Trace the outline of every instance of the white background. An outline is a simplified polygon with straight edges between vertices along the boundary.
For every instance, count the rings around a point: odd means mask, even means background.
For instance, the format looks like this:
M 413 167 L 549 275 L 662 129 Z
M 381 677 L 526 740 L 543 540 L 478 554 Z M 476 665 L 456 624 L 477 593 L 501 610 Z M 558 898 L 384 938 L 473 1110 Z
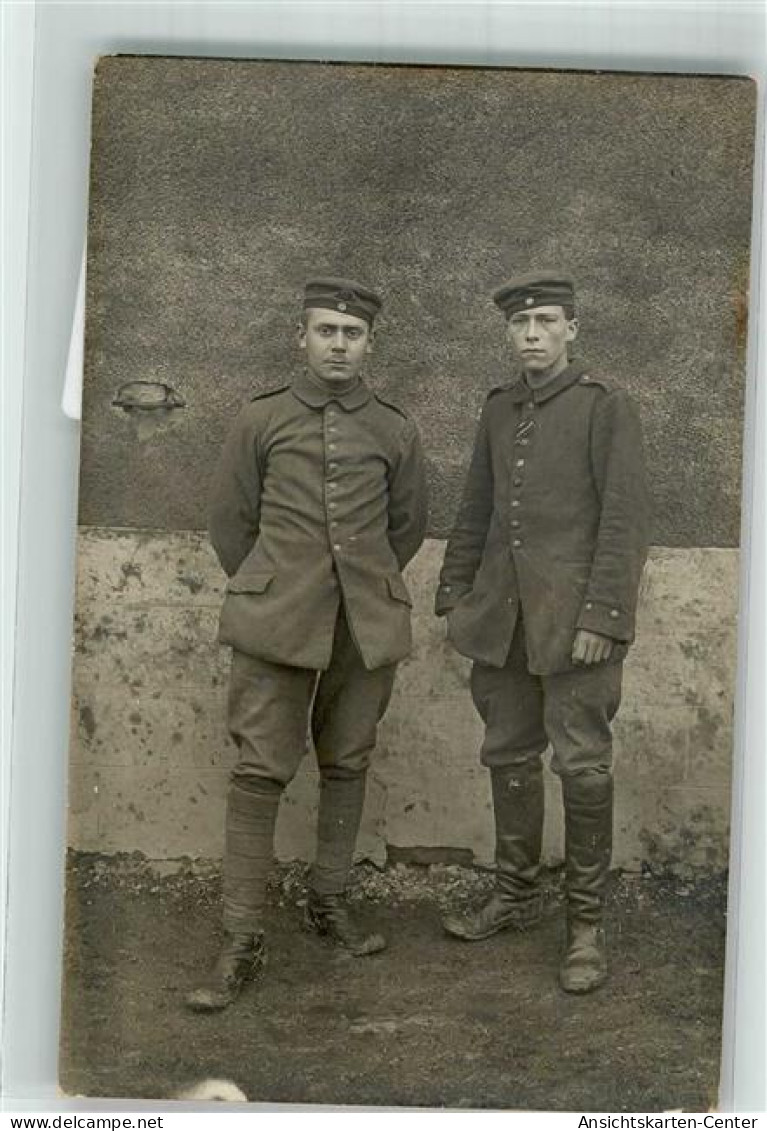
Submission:
M 100 53 L 139 53 L 416 62 L 745 74 L 760 78 L 756 201 L 747 415 L 741 646 L 734 792 L 731 906 L 737 925 L 728 944 L 722 1106 L 733 1111 L 767 1110 L 765 1031 L 765 854 L 765 454 L 767 307 L 756 286 L 767 262 L 762 242 L 766 59 L 765 3 L 755 2 L 600 3 L 385 0 L 268 0 L 245 3 L 22 3 L 7 0 L 3 8 L 3 300 L 2 686 L 2 790 L 3 1030 L 3 1089 L 6 1109 L 56 1108 L 56 1075 L 71 637 L 79 427 L 60 410 L 86 220 L 90 82 L 94 61 Z

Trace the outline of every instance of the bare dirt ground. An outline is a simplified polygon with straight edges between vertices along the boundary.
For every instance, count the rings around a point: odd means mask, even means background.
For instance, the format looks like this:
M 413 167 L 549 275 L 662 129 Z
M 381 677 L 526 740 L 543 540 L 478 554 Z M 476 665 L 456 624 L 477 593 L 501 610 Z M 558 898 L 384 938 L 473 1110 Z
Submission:
M 439 912 L 461 906 L 492 884 L 488 874 L 455 865 L 393 865 L 382 872 L 364 864 L 355 869 L 352 897 L 369 921 L 389 932 L 390 948 L 378 956 L 353 960 L 300 929 L 306 870 L 294 865 L 275 875 L 266 925 L 270 949 L 268 975 L 224 1014 L 198 1017 L 183 1010 L 182 998 L 215 953 L 219 932 L 219 881 L 214 869 L 191 864 L 163 874 L 139 858 L 79 856 L 70 861 L 60 1077 L 64 1091 L 97 1097 L 158 1099 L 202 1075 L 232 1078 L 253 1102 L 594 1111 L 704 1111 L 715 1104 L 719 1069 L 726 889 L 720 877 L 694 883 L 653 876 L 615 876 L 607 910 L 612 976 L 607 988 L 583 998 L 561 993 L 555 979 L 563 932 L 561 877 L 547 875 L 547 913 L 541 926 L 524 934 L 506 932 L 482 943 L 464 944 L 442 934 Z

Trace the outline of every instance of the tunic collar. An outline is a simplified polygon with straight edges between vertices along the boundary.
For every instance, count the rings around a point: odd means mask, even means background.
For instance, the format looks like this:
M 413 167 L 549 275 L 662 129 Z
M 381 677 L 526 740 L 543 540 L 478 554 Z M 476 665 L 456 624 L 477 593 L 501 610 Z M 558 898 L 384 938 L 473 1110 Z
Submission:
M 338 404 L 347 411 L 353 411 L 368 403 L 372 395 L 369 389 L 359 379 L 350 389 L 334 391 L 323 388 L 318 382 L 313 380 L 307 372 L 303 371 L 292 383 L 292 392 L 301 402 L 313 409 L 322 409 L 332 401 Z
M 509 388 L 511 399 L 516 403 L 521 403 L 532 399 L 534 403 L 539 404 L 550 399 L 580 380 L 587 370 L 581 362 L 571 362 L 557 377 L 538 389 L 532 389 L 521 375 Z

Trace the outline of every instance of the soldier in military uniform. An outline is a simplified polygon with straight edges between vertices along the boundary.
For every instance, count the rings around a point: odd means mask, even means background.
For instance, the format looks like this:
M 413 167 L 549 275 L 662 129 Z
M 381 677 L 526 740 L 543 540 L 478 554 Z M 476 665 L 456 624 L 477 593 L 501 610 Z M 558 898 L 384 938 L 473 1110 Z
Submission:
M 239 755 L 228 792 L 223 880 L 223 946 L 208 979 L 186 999 L 192 1010 L 211 1011 L 227 1007 L 264 963 L 263 911 L 278 805 L 305 752 L 309 723 L 319 768 L 320 794 L 316 851 L 304 924 L 357 957 L 383 949 L 384 937 L 363 931 L 343 899 L 364 801 L 366 776 L 379 722 L 389 702 L 397 663 L 411 651 L 411 600 L 401 572 L 423 542 L 428 512 L 422 448 L 413 420 L 365 386 L 358 374 L 373 346 L 374 320 L 382 304 L 376 294 L 356 282 L 324 277 L 307 282 L 299 339 L 308 366 L 292 383 L 256 397 L 241 411 L 228 438 L 215 480 L 210 511 L 210 538 L 228 578 L 220 622 L 220 640 L 233 648 L 228 721 Z
M 607 971 L 603 926 L 603 902 L 612 846 L 613 795 L 611 722 L 620 703 L 622 662 L 633 639 L 638 587 L 648 547 L 650 514 L 639 418 L 627 393 L 569 358 L 568 349 L 578 332 L 573 281 L 557 272 L 519 275 L 498 290 L 493 299 L 507 319 L 507 340 L 522 372 L 511 384 L 492 390 L 484 406 L 457 521 L 447 545 L 436 601 L 436 614 L 447 616 L 448 636 L 458 651 L 474 660 L 471 676 L 472 699 L 486 727 L 480 761 L 490 769 L 496 833 L 496 889 L 478 910 L 445 918 L 445 930 L 463 940 L 481 940 L 507 927 L 527 927 L 542 912 L 538 880 L 544 805 L 541 754 L 552 745 L 552 769 L 560 776 L 565 816 L 567 943 L 558 978 L 566 992 L 589 992 L 605 982 Z

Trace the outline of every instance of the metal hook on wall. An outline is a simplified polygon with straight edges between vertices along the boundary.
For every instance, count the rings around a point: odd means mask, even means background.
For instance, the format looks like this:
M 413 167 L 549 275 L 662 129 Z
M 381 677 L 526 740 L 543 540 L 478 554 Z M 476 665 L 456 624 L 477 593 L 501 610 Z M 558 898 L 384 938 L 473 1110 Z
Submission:
M 186 407 L 186 400 L 170 386 L 165 383 L 145 380 L 134 380 L 125 383 L 118 388 L 112 401 L 112 405 L 121 408 L 127 412 L 138 410 L 145 411 L 167 410 Z

